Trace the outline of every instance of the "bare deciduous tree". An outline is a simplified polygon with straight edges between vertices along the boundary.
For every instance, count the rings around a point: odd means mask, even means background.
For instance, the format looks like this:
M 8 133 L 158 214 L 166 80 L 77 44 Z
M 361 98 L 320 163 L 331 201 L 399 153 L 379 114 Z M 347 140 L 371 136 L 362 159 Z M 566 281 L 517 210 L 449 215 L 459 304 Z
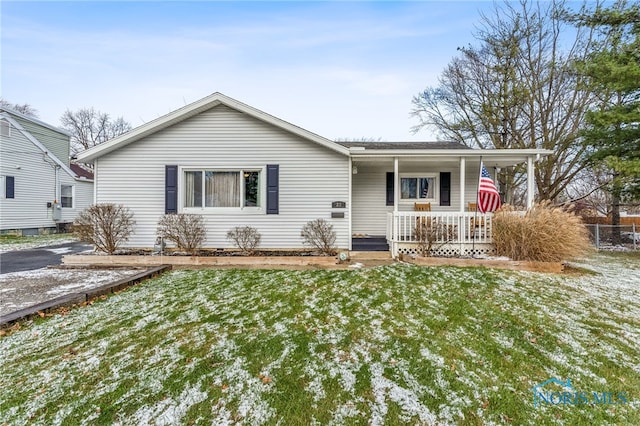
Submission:
M 593 94 L 586 90 L 579 90 L 585 78 L 571 71 L 574 61 L 586 58 L 594 47 L 592 29 L 580 28 L 572 32 L 566 31 L 567 25 L 561 18 L 564 7 L 562 0 L 549 2 L 522 0 L 518 3 L 506 1 L 496 5 L 493 16 L 484 15 L 475 37 L 480 44 L 459 49 L 459 55 L 453 59 L 440 76 L 438 86 L 428 88 L 414 97 L 412 114 L 419 119 L 419 124 L 412 129 L 416 132 L 427 126 L 434 128 L 447 140 L 456 141 L 471 147 L 488 148 L 541 148 L 553 150 L 553 154 L 537 164 L 535 177 L 538 195 L 542 199 L 556 199 L 584 165 L 585 148 L 580 133 L 586 113 L 593 101 Z M 524 183 L 526 173 L 517 169 L 506 169 L 498 177 L 507 202 L 513 201 L 517 187 Z
M 73 232 L 80 241 L 84 241 L 92 244 L 97 248 L 95 249 L 112 255 L 118 249 L 120 245 L 128 240 L 133 231 L 133 227 L 136 223 L 133 219 L 133 213 L 126 207 L 122 205 L 110 204 L 97 204 L 91 206 L 80 213 L 74 222 L 73 227 Z
M 126 121 L 121 117 L 112 120 L 109 115 L 96 110 L 93 108 L 82 108 L 76 111 L 66 110 L 61 119 L 62 126 L 72 133 L 71 150 L 72 155 L 102 143 L 127 132 L 132 128 L 131 124 Z
M 16 111 L 25 115 L 37 118 L 39 117 L 38 112 L 34 107 L 27 103 L 21 104 L 15 104 L 5 100 L 5 99 L 0 98 L 0 107 L 8 108 Z

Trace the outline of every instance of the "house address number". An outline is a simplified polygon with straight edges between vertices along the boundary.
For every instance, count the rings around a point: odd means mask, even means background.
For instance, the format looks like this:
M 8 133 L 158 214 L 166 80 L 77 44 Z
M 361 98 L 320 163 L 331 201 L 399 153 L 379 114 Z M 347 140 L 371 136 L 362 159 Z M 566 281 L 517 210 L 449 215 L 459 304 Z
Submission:
M 340 201 L 336 201 L 332 202 L 332 208 L 346 208 L 346 202 Z

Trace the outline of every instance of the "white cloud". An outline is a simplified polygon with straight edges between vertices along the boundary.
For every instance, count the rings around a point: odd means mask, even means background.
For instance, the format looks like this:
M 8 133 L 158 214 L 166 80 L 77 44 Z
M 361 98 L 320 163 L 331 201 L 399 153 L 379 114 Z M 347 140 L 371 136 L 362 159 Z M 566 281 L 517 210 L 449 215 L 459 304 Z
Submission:
M 408 130 L 415 122 L 409 118 L 411 97 L 426 86 L 435 84 L 437 74 L 455 52 L 455 46 L 444 56 L 438 52 L 443 46 L 428 41 L 443 38 L 453 27 L 466 25 L 461 19 L 454 25 L 439 20 L 443 7 L 407 4 L 405 10 L 388 17 L 374 12 L 371 4 L 317 3 L 311 6 L 295 3 L 288 13 L 247 12 L 225 22 L 221 18 L 193 23 L 178 19 L 171 25 L 141 23 L 137 27 L 103 22 L 94 29 L 86 23 L 77 27 L 59 26 L 55 19 L 40 22 L 14 13 L 3 17 L 3 97 L 14 102 L 28 102 L 38 109 L 43 120 L 57 125 L 64 110 L 91 106 L 139 125 L 216 91 L 221 92 L 327 137 L 380 137 L 386 140 L 433 139 L 429 134 L 411 135 Z

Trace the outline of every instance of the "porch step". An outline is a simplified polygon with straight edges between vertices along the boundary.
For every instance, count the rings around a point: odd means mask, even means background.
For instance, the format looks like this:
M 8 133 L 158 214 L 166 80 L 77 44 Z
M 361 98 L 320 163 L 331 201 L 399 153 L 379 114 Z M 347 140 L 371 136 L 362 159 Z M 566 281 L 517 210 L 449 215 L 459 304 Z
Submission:
M 372 252 L 377 251 L 389 251 L 389 245 L 388 245 L 385 237 L 369 237 L 365 238 L 352 238 L 352 251 L 368 251 Z

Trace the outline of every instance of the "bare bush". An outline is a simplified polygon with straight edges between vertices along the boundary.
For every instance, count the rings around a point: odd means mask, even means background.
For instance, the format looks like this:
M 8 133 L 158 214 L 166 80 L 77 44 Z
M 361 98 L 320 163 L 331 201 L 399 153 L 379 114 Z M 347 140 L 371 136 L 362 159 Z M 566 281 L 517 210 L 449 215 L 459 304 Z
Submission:
M 556 262 L 573 259 L 586 253 L 591 246 L 587 230 L 580 218 L 571 212 L 552 205 L 547 201 L 536 205 L 523 215 L 517 214 L 512 206 L 506 205 L 496 213 L 493 219 L 493 237 L 497 255 L 506 256 L 514 260 L 541 261 Z
M 451 226 L 442 221 L 433 218 L 423 217 L 419 217 L 414 228 L 414 233 L 420 254 L 424 257 L 430 256 L 432 250 L 441 247 L 445 244 L 449 243 L 455 238 L 456 234 L 455 229 Z
M 178 213 L 180 214 L 165 214 L 159 219 L 157 229 L 157 236 L 174 244 L 180 250 L 193 254 L 202 247 L 206 235 L 206 231 L 202 215 Z
M 118 249 L 120 245 L 128 240 L 133 231 L 133 227 L 135 223 L 133 219 L 133 213 L 126 207 L 122 205 L 110 204 L 95 204 L 81 212 L 77 217 L 72 227 L 72 232 L 79 240 L 93 244 L 97 250 L 105 253 L 112 254 Z
M 336 233 L 333 229 L 333 225 L 323 219 L 316 219 L 305 224 L 300 235 L 303 237 L 303 243 L 319 250 L 322 254 L 329 255 L 334 255 L 336 252 L 335 244 L 336 238 Z
M 249 255 L 253 254 L 261 239 L 261 235 L 256 228 L 248 226 L 241 227 L 236 227 L 226 233 L 227 239 L 233 241 L 236 247 L 238 247 L 244 255 Z

